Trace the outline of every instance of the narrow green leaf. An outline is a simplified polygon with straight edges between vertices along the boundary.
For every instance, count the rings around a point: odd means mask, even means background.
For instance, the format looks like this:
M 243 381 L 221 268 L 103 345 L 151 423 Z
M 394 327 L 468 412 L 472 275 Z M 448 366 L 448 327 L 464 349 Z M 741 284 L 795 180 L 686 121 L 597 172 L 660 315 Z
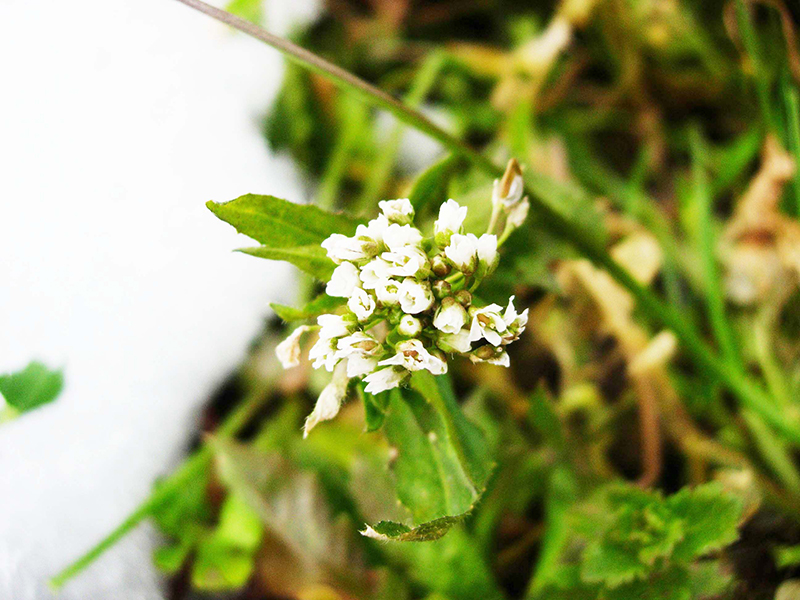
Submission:
M 449 179 L 459 159 L 454 155 L 449 155 L 434 164 L 423 172 L 416 180 L 409 193 L 409 199 L 416 212 L 421 212 L 429 206 L 437 206 L 447 200 L 447 192 Z
M 346 299 L 327 295 L 328 294 L 321 294 L 301 308 L 292 307 L 271 302 L 270 306 L 277 315 L 283 320 L 287 322 L 292 322 L 304 320 L 316 317 L 322 314 L 329 313 L 334 311 L 345 303 Z
M 281 260 L 291 263 L 303 271 L 323 281 L 329 279 L 335 267 L 334 263 L 327 257 L 325 250 L 318 245 L 308 245 L 304 246 L 279 248 L 265 246 L 239 249 L 239 251 L 253 256 L 274 260 Z
M 59 394 L 63 386 L 63 371 L 51 371 L 47 366 L 37 361 L 32 361 L 21 371 L 0 376 L 0 392 L 10 407 L 21 414 L 53 401 Z
M 383 392 L 374 395 L 364 391 L 363 384 L 358 387 L 364 406 L 365 412 L 366 432 L 372 432 L 381 428 L 385 420 L 390 398 L 390 392 Z
M 442 537 L 456 524 L 462 521 L 467 516 L 466 512 L 459 515 L 442 517 L 422 524 L 413 528 L 402 524 L 390 521 L 382 521 L 368 528 L 364 534 L 368 537 L 389 541 L 412 542 L 433 541 Z
M 268 195 L 248 194 L 224 203 L 207 202 L 207 207 L 219 218 L 235 227 L 238 231 L 271 248 L 288 248 L 310 245 L 318 245 L 333 233 L 352 235 L 360 221 L 345 215 L 328 212 L 312 205 L 301 205 Z

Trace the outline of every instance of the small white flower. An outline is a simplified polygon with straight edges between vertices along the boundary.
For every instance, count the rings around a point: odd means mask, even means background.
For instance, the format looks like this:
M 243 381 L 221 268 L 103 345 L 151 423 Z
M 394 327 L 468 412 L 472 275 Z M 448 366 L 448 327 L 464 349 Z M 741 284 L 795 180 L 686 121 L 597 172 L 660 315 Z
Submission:
M 288 369 L 299 365 L 301 352 L 300 343 L 300 337 L 311 328 L 308 326 L 300 326 L 293 331 L 287 338 L 277 345 L 275 352 L 277 357 L 284 369 Z
M 422 329 L 422 324 L 420 320 L 408 314 L 407 314 L 402 317 L 398 326 L 398 332 L 405 337 L 414 337 L 420 333 Z
M 505 349 L 488 345 L 480 347 L 471 353 L 469 354 L 470 362 L 477 363 L 485 362 L 490 364 L 499 366 L 510 367 L 510 358 Z
M 383 234 L 383 241 L 390 251 L 398 251 L 407 246 L 419 246 L 422 240 L 422 235 L 419 230 L 409 225 L 402 225 L 393 223 L 386 228 Z
M 514 296 L 510 296 L 509 303 L 503 315 L 503 319 L 507 327 L 507 331 L 503 338 L 503 344 L 506 345 L 516 340 L 525 330 L 528 319 L 529 309 L 526 308 L 523 312 L 518 314 L 513 304 Z
M 322 314 L 317 319 L 317 323 L 320 327 L 319 335 L 320 339 L 326 339 L 328 340 L 344 336 L 350 333 L 353 325 L 354 324 L 341 315 L 327 314 Z
M 412 278 L 406 278 L 400 285 L 398 295 L 401 308 L 407 314 L 417 314 L 426 310 L 433 304 L 434 298 L 429 283 L 426 281 L 420 282 Z
M 493 186 L 492 201 L 493 205 L 502 204 L 504 208 L 508 209 L 514 206 L 521 200 L 524 190 L 524 182 L 521 174 L 517 173 L 511 176 L 510 181 L 507 185 L 507 190 L 502 189 L 505 187 L 504 182 L 507 176 L 504 176 L 503 180 L 495 180 Z
M 355 315 L 359 321 L 364 321 L 372 315 L 376 307 L 376 303 L 374 298 L 369 293 L 362 289 L 356 288 L 347 303 L 348 307 Z
M 312 347 L 309 352 L 309 359 L 313 360 L 312 366 L 315 370 L 323 367 L 328 371 L 332 371 L 340 359 L 337 353 L 336 339 L 327 339 L 320 336 L 317 342 Z
M 360 269 L 360 278 L 365 289 L 374 289 L 381 282 L 389 277 L 390 264 L 381 258 L 375 258 Z
M 388 271 L 388 275 L 396 277 L 412 277 L 418 274 L 422 270 L 428 268 L 428 259 L 424 252 L 417 247 L 413 246 L 405 246 L 395 251 L 385 252 L 380 257 L 389 264 Z
M 375 394 L 398 387 L 408 374 L 404 369 L 394 367 L 390 367 L 375 371 L 365 377 L 364 380 L 367 384 L 364 390 L 368 393 Z
M 360 286 L 359 270 L 356 266 L 349 262 L 342 262 L 333 272 L 331 278 L 326 287 L 326 292 L 329 296 L 342 297 L 350 297 L 355 289 Z
M 312 412 L 307 418 L 304 427 L 304 439 L 309 433 L 319 422 L 332 419 L 338 414 L 342 402 L 345 398 L 349 379 L 347 372 L 347 365 L 344 363 L 340 363 L 335 370 L 332 381 L 323 390 L 318 399 Z
M 320 244 L 327 252 L 327 256 L 337 264 L 347 261 L 359 261 L 371 258 L 379 251 L 379 245 L 375 240 L 364 237 L 348 237 L 341 234 L 333 234 Z
M 520 227 L 527 218 L 529 211 L 530 203 L 527 197 L 510 209 L 507 215 L 506 220 L 507 225 L 516 228 Z
M 390 365 L 403 367 L 410 371 L 427 370 L 434 374 L 438 375 L 447 372 L 447 365 L 445 361 L 429 353 L 424 347 L 421 341 L 417 339 L 403 341 L 398 343 L 396 347 L 396 354 L 389 358 L 379 362 L 379 366 L 388 366 Z
M 479 261 L 484 264 L 487 268 L 492 268 L 496 263 L 498 254 L 497 251 L 497 237 L 492 234 L 482 234 L 477 241 L 477 253 Z
M 468 353 L 472 348 L 470 337 L 470 330 L 465 328 L 455 333 L 440 333 L 437 337 L 437 346 L 445 352 L 458 353 Z
M 443 332 L 453 334 L 457 333 L 468 323 L 468 316 L 466 311 L 463 306 L 451 297 L 445 297 L 442 301 L 434 316 L 433 323 L 434 327 Z
M 379 354 L 382 348 L 381 344 L 372 336 L 361 331 L 357 331 L 352 334 L 338 339 L 337 344 L 337 349 L 341 358 L 348 358 L 355 355 L 360 355 L 365 356 Z
M 483 338 L 491 344 L 495 346 L 499 346 L 503 340 L 501 334 L 506 331 L 507 326 L 500 313 L 503 308 L 496 304 L 492 304 L 482 308 L 470 308 L 470 314 L 472 319 L 469 338 L 471 342 L 476 342 Z
M 475 270 L 477 265 L 478 239 L 474 234 L 453 234 L 449 244 L 444 251 L 446 257 L 451 263 L 457 269 L 468 275 L 472 274 Z
M 383 305 L 388 306 L 392 306 L 398 304 L 399 300 L 399 292 L 400 282 L 390 278 L 386 278 L 378 282 L 375 286 L 375 293 L 379 302 Z
M 435 241 L 441 247 L 446 246 L 449 242 L 452 235 L 460 232 L 468 211 L 467 207 L 461 207 L 455 200 L 449 199 L 440 206 L 439 212 L 439 216 L 434 225 Z
M 397 199 L 395 200 L 387 200 L 379 202 L 379 206 L 383 214 L 390 222 L 402 224 L 410 224 L 413 220 L 415 211 L 409 199 Z
M 383 234 L 390 224 L 385 215 L 381 214 L 379 216 L 369 222 L 365 225 L 361 224 L 357 226 L 356 233 L 356 237 L 369 239 L 378 242 L 382 242 L 383 238 Z

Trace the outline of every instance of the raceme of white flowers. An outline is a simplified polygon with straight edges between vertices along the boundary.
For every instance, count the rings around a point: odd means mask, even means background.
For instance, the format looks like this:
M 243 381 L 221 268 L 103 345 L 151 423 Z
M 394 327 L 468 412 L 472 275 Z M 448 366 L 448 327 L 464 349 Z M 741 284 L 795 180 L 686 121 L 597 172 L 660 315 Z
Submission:
M 495 304 L 475 306 L 472 293 L 481 281 L 496 268 L 498 261 L 498 237 L 490 232 L 479 236 L 462 232 L 467 209 L 451 199 L 441 205 L 432 240 L 413 227 L 414 209 L 407 198 L 379 202 L 381 214 L 366 225 L 359 225 L 353 238 L 334 233 L 321 244 L 337 265 L 326 288 L 327 295 L 348 298 L 343 314 L 325 314 L 318 317 L 316 326 L 302 326 L 294 330 L 275 350 L 285 369 L 299 364 L 301 338 L 307 332 L 316 330 L 319 338 L 308 353 L 314 368 L 333 372 L 332 382 L 325 387 L 305 426 L 305 435 L 319 422 L 333 418 L 337 413 L 352 378 L 364 379 L 366 392 L 375 394 L 400 386 L 414 371 L 426 370 L 436 375 L 447 373 L 447 354 L 465 354 L 471 361 L 510 366 L 506 346 L 518 339 L 527 322 L 528 309 L 518 313 L 511 297 L 506 308 Z M 518 227 L 527 212 L 527 199 L 522 199 L 522 181 L 518 174 L 502 190 L 496 181 L 492 202 L 506 213 L 506 236 L 510 227 Z

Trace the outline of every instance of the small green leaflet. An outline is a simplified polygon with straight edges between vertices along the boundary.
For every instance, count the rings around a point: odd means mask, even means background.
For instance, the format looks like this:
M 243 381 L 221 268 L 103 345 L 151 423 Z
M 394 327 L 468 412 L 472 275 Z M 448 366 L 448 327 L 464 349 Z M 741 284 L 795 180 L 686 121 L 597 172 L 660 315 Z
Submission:
M 291 322 L 300 321 L 316 317 L 323 314 L 332 312 L 344 304 L 346 299 L 322 294 L 301 308 L 296 308 L 271 302 L 270 306 L 277 315 L 283 320 L 287 322 Z
M 22 370 L 11 374 L 0 375 L 0 393 L 5 399 L 12 412 L 18 414 L 32 410 L 53 401 L 61 392 L 63 385 L 63 372 L 59 370 L 51 370 L 41 362 L 33 361 Z
M 333 233 L 353 235 L 359 221 L 346 215 L 327 212 L 315 206 L 296 204 L 273 196 L 248 194 L 225 203 L 207 202 L 207 207 L 219 218 L 235 227 L 237 231 L 250 237 L 262 244 L 271 248 L 288 248 L 310 245 L 318 245 Z
M 447 377 L 443 376 L 436 378 L 426 373 L 417 372 L 412 379 L 412 388 L 392 391 L 384 426 L 388 440 L 398 452 L 393 464 L 398 499 L 411 512 L 415 526 L 385 521 L 367 527 L 362 534 L 377 539 L 399 541 L 429 541 L 438 539 L 469 514 L 483 493 L 493 466 L 482 432 L 466 418 L 452 395 Z
M 288 248 L 276 248 L 264 246 L 240 249 L 239 251 L 249 255 L 274 260 L 280 260 L 288 262 L 305 272 L 321 280 L 329 279 L 335 267 L 334 263 L 327 257 L 325 250 L 318 245 L 303 246 Z
M 329 278 L 334 266 L 320 246 L 321 242 L 334 233 L 353 235 L 359 221 L 346 215 L 328 212 L 312 205 L 300 205 L 272 196 L 248 194 L 225 203 L 208 202 L 207 206 L 217 217 L 235 227 L 238 232 L 246 235 L 261 243 L 261 247 L 241 249 L 245 253 L 262 258 L 287 261 L 313 276 L 323 280 Z

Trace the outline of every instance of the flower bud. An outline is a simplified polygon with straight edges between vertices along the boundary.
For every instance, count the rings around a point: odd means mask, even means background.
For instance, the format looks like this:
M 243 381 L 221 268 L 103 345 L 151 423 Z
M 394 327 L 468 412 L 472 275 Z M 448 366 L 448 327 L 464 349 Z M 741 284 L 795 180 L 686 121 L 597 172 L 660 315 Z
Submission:
M 398 326 L 398 332 L 405 337 L 415 337 L 422 331 L 422 324 L 420 320 L 410 315 L 407 314 L 402 317 Z
M 463 306 L 467 308 L 471 305 L 472 301 L 472 295 L 467 289 L 463 289 L 458 291 L 455 295 L 455 299 Z
M 434 274 L 439 277 L 445 277 L 449 274 L 451 270 L 451 266 L 447 262 L 442 255 L 435 255 L 431 260 L 431 268 Z
M 452 235 L 460 232 L 467 214 L 467 207 L 461 207 L 458 203 L 451 199 L 440 205 L 439 216 L 434 225 L 435 239 L 436 244 L 441 248 L 447 246 L 450 242 Z
M 435 328 L 443 332 L 453 334 L 458 332 L 467 324 L 468 320 L 467 313 L 463 306 L 456 301 L 453 297 L 447 297 L 442 300 L 432 322 Z
M 433 285 L 433 291 L 434 295 L 437 299 L 441 299 L 450 295 L 451 291 L 451 284 L 444 280 L 436 280 Z
M 524 186 L 521 169 L 519 164 L 513 157 L 509 162 L 501 180 L 495 180 L 493 187 L 492 202 L 494 206 L 501 204 L 507 210 L 517 204 L 522 197 Z
M 387 200 L 379 202 L 379 206 L 382 212 L 386 217 L 389 222 L 401 224 L 409 224 L 413 221 L 415 212 L 413 207 L 408 199 L 397 199 L 395 200 Z

